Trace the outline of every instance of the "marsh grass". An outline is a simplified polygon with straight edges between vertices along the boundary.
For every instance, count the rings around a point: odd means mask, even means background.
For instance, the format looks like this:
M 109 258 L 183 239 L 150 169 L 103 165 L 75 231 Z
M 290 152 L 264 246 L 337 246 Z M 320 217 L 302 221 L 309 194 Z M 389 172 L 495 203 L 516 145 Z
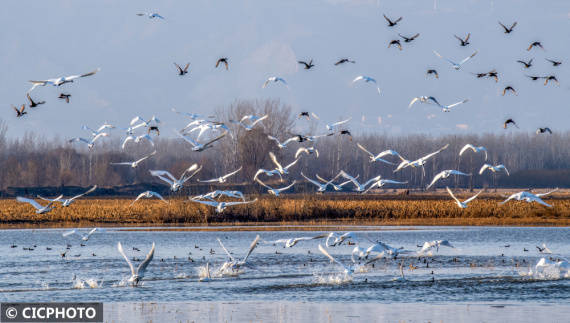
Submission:
M 211 207 L 192 202 L 187 199 L 173 198 L 168 205 L 158 200 L 142 200 L 130 207 L 131 199 L 104 199 L 88 198 L 79 200 L 67 208 L 58 207 L 48 214 L 36 215 L 32 207 L 24 203 L 19 203 L 13 199 L 0 200 L 0 225 L 6 227 L 107 225 L 135 226 L 148 225 L 229 225 L 273 224 L 286 225 L 296 224 L 309 225 L 507 225 L 550 225 L 565 226 L 570 225 L 570 198 L 562 194 L 545 200 L 554 208 L 547 208 L 540 205 L 514 201 L 501 206 L 497 203 L 502 199 L 502 195 L 494 194 L 483 195 L 471 203 L 467 209 L 459 209 L 454 202 L 446 196 L 441 194 L 403 196 L 399 195 L 369 195 L 341 194 L 319 195 L 288 195 L 278 198 L 262 195 L 256 203 L 228 208 L 225 212 L 219 214 Z M 468 197 L 471 193 L 464 194 L 458 193 L 460 199 Z

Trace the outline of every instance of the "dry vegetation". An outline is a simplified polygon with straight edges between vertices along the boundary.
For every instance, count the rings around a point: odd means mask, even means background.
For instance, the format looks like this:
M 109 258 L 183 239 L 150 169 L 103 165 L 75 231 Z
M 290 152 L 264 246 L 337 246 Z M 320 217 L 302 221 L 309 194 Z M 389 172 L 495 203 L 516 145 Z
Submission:
M 260 196 L 257 203 L 229 208 L 223 214 L 217 214 L 213 208 L 183 199 L 172 199 L 168 205 L 156 200 L 144 200 L 130 207 L 131 199 L 82 199 L 66 208 L 59 207 L 50 213 L 37 216 L 29 205 L 11 200 L 0 200 L 0 225 L 6 227 L 107 225 L 173 225 L 260 224 L 286 224 L 301 223 L 306 225 L 317 224 L 366 224 L 389 225 L 545 225 L 570 226 L 570 197 L 559 195 L 545 200 L 555 206 L 549 209 L 540 205 L 514 201 L 502 206 L 498 205 L 500 196 L 489 194 L 473 202 L 465 210 L 458 208 L 452 200 L 442 195 L 420 195 L 404 196 L 369 195 L 365 196 L 350 194 L 336 195 L 292 195 L 279 198 Z

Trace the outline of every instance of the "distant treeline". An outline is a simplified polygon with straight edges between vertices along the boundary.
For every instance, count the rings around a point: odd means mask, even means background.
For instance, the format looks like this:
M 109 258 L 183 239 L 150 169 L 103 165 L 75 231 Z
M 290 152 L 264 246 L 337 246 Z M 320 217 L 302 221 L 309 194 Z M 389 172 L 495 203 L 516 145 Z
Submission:
M 178 138 L 162 138 L 173 131 L 169 129 L 162 129 L 162 135 L 155 138 L 156 148 L 145 142 L 128 144 L 125 150 L 120 149 L 122 140 L 126 135 L 123 130 L 115 129 L 110 132 L 111 136 L 98 141 L 92 151 L 79 144 L 70 144 L 67 140 L 47 139 L 44 134 L 31 132 L 20 138 L 10 138 L 7 123 L 0 121 L 0 189 L 4 195 L 12 195 L 21 187 L 31 188 L 76 186 L 85 187 L 97 184 L 103 188 L 115 188 L 118 193 L 136 185 L 137 190 L 151 184 L 155 187 L 162 187 L 162 182 L 151 176 L 149 170 L 161 169 L 170 171 L 176 177 L 194 162 L 203 167 L 192 181 L 217 177 L 243 167 L 229 182 L 251 192 L 263 192 L 262 188 L 251 179 L 259 168 L 272 169 L 273 165 L 267 154 L 272 150 L 283 165 L 291 163 L 298 148 L 315 146 L 320 156 L 302 154 L 301 159 L 284 179 L 284 183 L 303 180 L 300 172 L 313 179 L 317 173 L 328 180 L 343 170 L 364 182 L 374 176 L 410 182 L 397 188 L 424 188 L 438 172 L 447 169 L 455 169 L 474 174 L 470 177 L 460 176 L 441 181 L 436 186 L 473 187 L 570 187 L 570 132 L 538 135 L 509 130 L 502 134 L 477 134 L 433 136 L 422 134 L 395 136 L 380 134 L 361 134 L 349 123 L 343 129 L 353 130 L 353 137 L 337 134 L 317 139 L 313 142 L 292 143 L 280 150 L 275 143 L 267 138 L 268 133 L 283 141 L 294 135 L 318 135 L 328 133 L 323 124 L 334 120 L 308 120 L 297 117 L 288 106 L 274 100 L 261 101 L 239 101 L 215 113 L 216 119 L 225 123 L 231 129 L 231 133 L 204 152 L 191 152 L 189 144 Z M 448 148 L 427 162 L 423 178 L 421 169 L 409 167 L 394 174 L 395 167 L 380 162 L 370 163 L 368 155 L 356 147 L 358 142 L 374 154 L 390 148 L 410 160 L 415 160 L 448 144 Z M 488 164 L 505 164 L 511 176 L 502 173 L 494 175 L 489 172 L 479 175 L 479 170 L 485 161 L 484 154 L 467 151 L 460 158 L 459 151 L 467 143 L 488 148 Z M 270 115 L 250 132 L 228 120 L 239 120 L 245 114 Z M 113 162 L 133 161 L 153 151 L 157 151 L 156 155 L 141 163 L 136 169 L 126 166 L 109 165 Z M 310 186 L 302 185 L 292 191 L 306 191 Z M 262 181 L 275 182 L 276 176 L 270 178 L 261 176 Z M 399 158 L 387 156 L 388 160 L 398 164 Z M 213 134 L 205 133 L 202 138 L 208 138 Z

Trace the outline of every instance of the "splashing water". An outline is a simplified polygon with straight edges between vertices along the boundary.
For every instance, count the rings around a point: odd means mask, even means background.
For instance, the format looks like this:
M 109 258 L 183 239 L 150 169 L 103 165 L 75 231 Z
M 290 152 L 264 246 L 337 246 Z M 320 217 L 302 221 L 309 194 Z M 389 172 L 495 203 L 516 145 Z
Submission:
M 339 273 L 341 274 L 321 275 L 315 275 L 316 281 L 319 284 L 321 284 L 338 285 L 347 283 L 352 282 L 353 278 L 352 276 L 345 273 Z
M 532 269 L 525 275 L 537 279 L 546 280 L 550 280 L 570 278 L 570 266 L 569 262 L 565 260 L 555 261 L 545 258 L 541 258 L 534 267 L 533 271 Z

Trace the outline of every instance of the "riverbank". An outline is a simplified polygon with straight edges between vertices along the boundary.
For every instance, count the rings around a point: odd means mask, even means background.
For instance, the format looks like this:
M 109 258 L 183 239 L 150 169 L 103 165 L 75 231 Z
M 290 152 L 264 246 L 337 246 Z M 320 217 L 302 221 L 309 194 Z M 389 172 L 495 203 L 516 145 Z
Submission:
M 503 193 L 484 193 L 466 209 L 461 209 L 446 195 L 439 193 L 405 195 L 399 194 L 381 194 L 359 195 L 355 194 L 307 195 L 288 195 L 278 198 L 265 195 L 248 197 L 248 199 L 259 198 L 256 203 L 231 207 L 219 214 L 211 207 L 180 198 L 170 199 L 168 204 L 158 200 L 142 200 L 131 206 L 132 199 L 118 198 L 86 198 L 78 200 L 69 207 L 63 208 L 58 203 L 56 209 L 47 214 L 37 215 L 29 204 L 20 203 L 13 199 L 0 200 L 0 227 L 9 228 L 97 226 L 163 226 L 274 225 L 286 226 L 291 225 L 331 225 L 336 226 L 351 225 L 456 225 L 563 226 L 570 226 L 570 198 L 566 192 L 555 194 L 544 200 L 554 207 L 550 208 L 538 204 L 512 201 L 504 205 L 498 205 L 504 198 Z M 458 193 L 458 198 L 462 200 L 474 194 L 469 192 Z

